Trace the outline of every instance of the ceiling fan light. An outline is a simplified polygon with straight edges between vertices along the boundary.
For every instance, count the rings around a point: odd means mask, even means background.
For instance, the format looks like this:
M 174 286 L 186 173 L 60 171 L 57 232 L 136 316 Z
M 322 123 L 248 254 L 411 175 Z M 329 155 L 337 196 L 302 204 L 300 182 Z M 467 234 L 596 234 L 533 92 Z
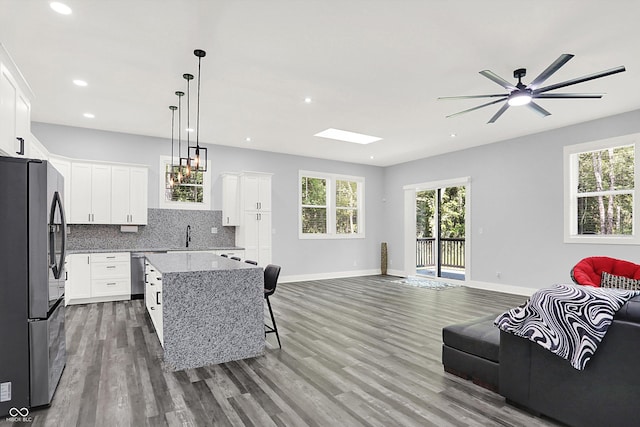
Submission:
M 531 94 L 524 92 L 520 92 L 511 95 L 508 100 L 508 104 L 511 106 L 520 106 L 528 104 L 531 102 L 532 98 Z

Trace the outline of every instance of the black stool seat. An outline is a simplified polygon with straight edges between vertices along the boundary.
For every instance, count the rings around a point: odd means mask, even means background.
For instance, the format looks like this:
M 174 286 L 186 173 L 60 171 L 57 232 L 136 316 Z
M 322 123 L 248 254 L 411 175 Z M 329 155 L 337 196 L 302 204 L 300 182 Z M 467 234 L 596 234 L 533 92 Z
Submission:
M 498 313 L 461 323 L 448 326 L 443 329 L 443 340 L 442 361 L 446 371 L 466 379 L 470 379 L 475 383 L 491 390 L 498 391 L 498 385 L 500 331 L 493 323 Z

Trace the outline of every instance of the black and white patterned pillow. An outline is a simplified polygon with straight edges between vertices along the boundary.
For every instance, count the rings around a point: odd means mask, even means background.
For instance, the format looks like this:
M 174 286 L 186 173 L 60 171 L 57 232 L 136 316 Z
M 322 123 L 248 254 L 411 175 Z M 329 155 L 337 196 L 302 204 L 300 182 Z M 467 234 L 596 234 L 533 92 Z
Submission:
M 614 275 L 603 271 L 601 277 L 601 288 L 614 288 L 626 290 L 640 290 L 640 280 L 633 279 L 622 276 Z

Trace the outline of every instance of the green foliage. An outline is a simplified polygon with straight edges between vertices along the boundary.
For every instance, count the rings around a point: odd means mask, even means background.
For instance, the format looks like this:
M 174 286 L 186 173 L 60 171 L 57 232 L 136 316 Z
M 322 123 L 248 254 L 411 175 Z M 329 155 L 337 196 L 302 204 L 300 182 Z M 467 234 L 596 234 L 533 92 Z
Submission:
M 578 153 L 578 234 L 628 235 L 632 234 L 633 210 L 633 198 L 631 194 L 620 194 L 615 192 L 634 189 L 634 145 L 629 145 L 582 153 Z M 581 193 L 602 193 L 606 194 L 596 194 L 580 197 Z
M 301 177 L 302 227 L 302 233 L 308 233 L 327 234 L 327 212 L 328 208 L 327 203 L 327 180 L 322 178 Z M 336 228 L 335 232 L 338 234 L 349 234 L 358 232 L 358 183 L 353 181 L 337 180 L 335 197 L 336 203 Z
M 447 187 L 441 191 L 440 211 L 441 233 L 442 238 L 465 238 L 465 186 L 459 187 Z M 436 199 L 436 190 L 419 191 L 416 195 L 416 214 L 417 238 L 426 238 L 435 237 L 436 229 L 435 219 Z
M 302 177 L 301 181 L 302 197 L 302 204 L 309 206 L 326 206 L 326 189 L 327 183 L 325 179 L 308 177 Z

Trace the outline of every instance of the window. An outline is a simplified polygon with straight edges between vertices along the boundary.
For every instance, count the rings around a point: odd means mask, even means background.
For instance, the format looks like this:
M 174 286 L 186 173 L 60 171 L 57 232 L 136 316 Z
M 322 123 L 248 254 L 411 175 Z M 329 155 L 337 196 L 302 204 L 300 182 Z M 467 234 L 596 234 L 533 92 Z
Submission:
M 299 234 L 300 238 L 364 238 L 364 178 L 305 171 L 300 171 L 299 175 L 300 193 Z
M 171 158 L 166 156 L 161 156 L 160 161 L 160 171 L 159 182 L 160 186 L 159 201 L 160 208 L 181 209 L 206 210 L 210 210 L 211 185 L 210 172 L 192 172 L 189 176 L 183 175 L 181 182 L 174 181 L 172 186 L 170 182 L 170 174 L 172 167 L 171 162 Z M 176 173 L 180 167 L 173 165 L 174 170 Z M 210 171 L 210 161 L 206 168 Z
M 640 135 L 633 135 L 624 137 L 565 147 L 565 241 L 587 243 L 640 243 L 637 214 L 640 210 L 635 192 L 639 182 L 635 159 L 638 158 L 638 145 L 636 141 Z

